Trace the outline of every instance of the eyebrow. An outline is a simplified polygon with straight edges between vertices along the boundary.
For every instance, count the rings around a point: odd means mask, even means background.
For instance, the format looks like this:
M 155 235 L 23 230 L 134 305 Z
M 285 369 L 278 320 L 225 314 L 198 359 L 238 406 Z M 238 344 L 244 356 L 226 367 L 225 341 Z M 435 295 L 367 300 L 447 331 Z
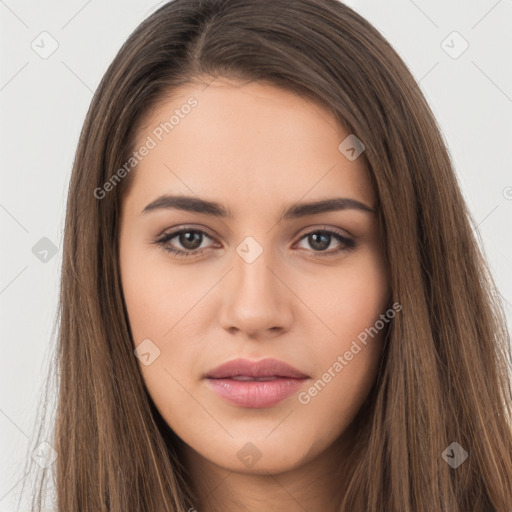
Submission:
M 140 214 L 146 214 L 153 211 L 164 209 L 175 209 L 223 218 L 233 219 L 234 216 L 230 209 L 225 207 L 217 202 L 190 196 L 180 196 L 162 195 L 147 205 Z M 279 221 L 284 220 L 295 219 L 307 216 L 328 212 L 352 209 L 375 214 L 375 210 L 361 202 L 352 198 L 336 197 L 313 202 L 302 203 L 294 204 L 285 208 L 281 213 Z

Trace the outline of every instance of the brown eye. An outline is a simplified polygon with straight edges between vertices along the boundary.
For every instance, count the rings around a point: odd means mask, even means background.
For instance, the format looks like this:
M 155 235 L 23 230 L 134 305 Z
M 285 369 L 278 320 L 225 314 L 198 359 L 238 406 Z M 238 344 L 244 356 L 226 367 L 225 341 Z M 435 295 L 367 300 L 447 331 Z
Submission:
M 211 239 L 211 237 L 203 231 L 189 228 L 184 228 L 167 234 L 159 240 L 155 242 L 167 251 L 178 256 L 192 256 L 203 252 L 207 247 L 200 247 L 205 237 Z M 175 238 L 175 242 L 171 243 Z M 175 247 L 178 243 L 179 247 Z
M 179 243 L 187 250 L 196 250 L 200 247 L 202 239 L 202 234 L 196 231 L 187 231 L 179 233 L 177 236 Z
M 308 232 L 300 240 L 307 239 L 308 244 L 313 250 L 313 252 L 318 253 L 325 252 L 325 255 L 330 255 L 344 251 L 353 249 L 355 246 L 355 241 L 352 239 L 344 236 L 337 232 L 330 230 L 322 230 L 319 229 Z M 334 250 L 326 251 L 331 246 L 333 239 L 337 240 L 339 244 Z M 322 254 L 318 255 L 322 257 Z
M 212 240 L 214 239 L 203 230 L 188 228 L 182 228 L 165 235 L 154 243 L 163 247 L 163 249 L 178 257 L 184 257 L 198 255 L 210 247 L 201 247 L 205 238 Z M 352 250 L 356 245 L 355 241 L 335 231 L 323 229 L 318 229 L 307 232 L 300 240 L 306 239 L 309 246 L 309 250 L 316 256 L 330 256 L 345 251 Z M 338 242 L 338 246 L 331 250 L 327 250 L 331 247 L 334 239 Z

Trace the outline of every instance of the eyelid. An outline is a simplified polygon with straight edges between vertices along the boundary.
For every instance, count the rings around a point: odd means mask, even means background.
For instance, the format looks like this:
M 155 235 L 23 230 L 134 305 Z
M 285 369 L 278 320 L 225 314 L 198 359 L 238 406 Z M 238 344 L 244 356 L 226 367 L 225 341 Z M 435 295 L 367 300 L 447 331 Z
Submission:
M 301 238 L 309 234 L 314 233 L 320 231 L 324 231 L 333 232 L 345 238 L 356 238 L 346 230 L 340 228 L 332 227 L 328 225 L 322 224 L 324 225 L 318 225 L 311 228 L 307 228 L 306 231 L 299 230 L 297 234 L 302 232 Z
M 171 234 L 176 235 L 185 230 L 196 231 L 200 232 L 202 231 L 211 238 L 215 239 L 216 237 L 210 229 L 202 225 L 179 225 L 171 228 L 167 228 L 160 232 L 156 237 L 158 240 Z M 341 236 L 347 238 L 356 238 L 350 232 L 344 229 L 329 226 L 325 224 L 320 224 L 312 227 L 303 232 L 301 238 L 309 234 L 319 231 L 332 231 Z M 302 229 L 296 232 L 293 238 L 296 238 L 302 231 Z
M 196 231 L 200 232 L 202 231 L 212 238 L 217 238 L 210 229 L 205 226 L 201 225 L 195 225 L 181 224 L 170 228 L 166 228 L 159 233 L 156 237 L 158 239 L 165 237 L 170 234 L 177 234 L 184 230 Z

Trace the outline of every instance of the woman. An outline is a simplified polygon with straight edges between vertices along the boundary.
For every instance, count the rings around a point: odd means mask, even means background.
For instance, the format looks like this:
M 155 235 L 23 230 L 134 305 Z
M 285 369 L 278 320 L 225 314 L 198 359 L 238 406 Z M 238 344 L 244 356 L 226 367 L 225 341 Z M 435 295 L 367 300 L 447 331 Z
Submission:
M 173 0 L 162 7 L 136 28 L 108 69 L 94 97 L 81 134 L 69 190 L 61 287 L 58 362 L 60 392 L 53 444 L 58 455 L 54 465 L 59 510 L 215 511 L 268 510 L 511 512 L 512 508 L 512 443 L 509 339 L 498 294 L 472 232 L 472 223 L 437 123 L 407 67 L 376 29 L 351 9 L 336 0 Z

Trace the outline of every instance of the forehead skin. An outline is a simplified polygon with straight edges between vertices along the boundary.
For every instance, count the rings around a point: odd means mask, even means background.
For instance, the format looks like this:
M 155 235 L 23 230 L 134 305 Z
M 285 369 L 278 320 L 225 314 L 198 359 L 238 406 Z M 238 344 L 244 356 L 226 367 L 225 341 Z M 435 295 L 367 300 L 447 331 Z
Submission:
M 262 222 L 275 224 L 278 208 L 299 201 L 314 201 L 335 195 L 356 198 L 371 208 L 375 207 L 373 190 L 363 156 L 350 162 L 337 147 L 349 134 L 322 105 L 283 89 L 256 82 L 243 84 L 218 78 L 208 87 L 200 83 L 173 92 L 172 102 L 161 102 L 146 117 L 138 133 L 136 148 L 142 147 L 149 136 L 156 144 L 133 170 L 137 193 L 128 195 L 125 207 L 132 205 L 139 211 L 158 195 L 171 192 L 197 196 L 207 199 L 211 197 L 225 199 L 236 215 L 236 221 L 244 222 L 256 216 Z M 198 103 L 188 114 L 181 114 L 177 124 L 166 133 L 161 127 L 192 96 Z

